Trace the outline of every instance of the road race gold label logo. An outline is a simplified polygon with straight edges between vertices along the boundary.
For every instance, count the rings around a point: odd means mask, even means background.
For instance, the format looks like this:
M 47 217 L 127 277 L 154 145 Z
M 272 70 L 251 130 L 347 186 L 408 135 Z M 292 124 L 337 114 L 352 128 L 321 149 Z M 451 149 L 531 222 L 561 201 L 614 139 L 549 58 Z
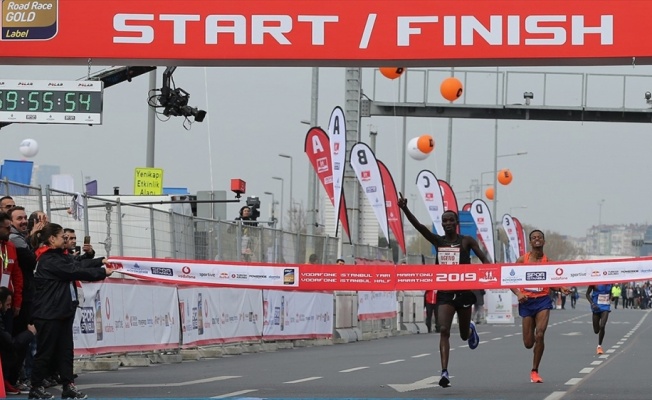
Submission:
M 57 31 L 58 0 L 2 0 L 2 18 L 1 22 L 2 30 L 2 35 L 1 40 L 47 40 L 52 38 L 56 35 Z

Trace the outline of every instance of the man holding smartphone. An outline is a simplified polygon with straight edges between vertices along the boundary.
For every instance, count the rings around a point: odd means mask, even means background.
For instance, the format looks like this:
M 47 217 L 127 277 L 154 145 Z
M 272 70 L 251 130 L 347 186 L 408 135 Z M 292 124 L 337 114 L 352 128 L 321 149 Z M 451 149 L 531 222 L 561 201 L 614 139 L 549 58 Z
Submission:
M 64 228 L 64 240 L 66 240 L 66 247 L 71 255 L 72 255 L 76 258 L 83 259 L 91 259 L 95 258 L 95 252 L 90 242 L 90 236 L 85 236 L 83 246 L 77 246 L 77 237 L 74 229 L 70 228 Z

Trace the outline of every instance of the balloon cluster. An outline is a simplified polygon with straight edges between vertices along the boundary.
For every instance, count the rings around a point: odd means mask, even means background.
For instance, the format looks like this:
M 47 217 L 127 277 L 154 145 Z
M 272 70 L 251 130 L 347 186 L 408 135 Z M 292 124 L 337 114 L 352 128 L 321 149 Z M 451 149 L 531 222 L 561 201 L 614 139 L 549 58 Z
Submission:
M 434 149 L 435 145 L 434 140 L 431 135 L 425 134 L 418 137 L 411 139 L 408 143 L 407 148 L 407 152 L 410 157 L 416 160 L 425 160 Z
M 497 177 L 498 182 L 503 185 L 509 185 L 513 179 L 513 175 L 509 169 L 503 169 L 498 172 Z M 495 192 L 493 187 L 490 187 L 485 190 L 485 197 L 490 200 L 493 200 L 495 196 Z

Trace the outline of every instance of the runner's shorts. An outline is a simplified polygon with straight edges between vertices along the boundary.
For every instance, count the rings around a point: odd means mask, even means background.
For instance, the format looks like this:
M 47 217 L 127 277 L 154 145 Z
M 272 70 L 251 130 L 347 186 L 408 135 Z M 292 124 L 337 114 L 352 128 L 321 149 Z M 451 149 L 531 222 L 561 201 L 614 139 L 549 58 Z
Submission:
M 548 295 L 529 299 L 523 303 L 519 303 L 519 314 L 521 318 L 529 317 L 533 317 L 539 312 L 543 310 L 549 309 L 553 309 L 553 305 L 551 297 Z
M 438 305 L 446 304 L 451 305 L 456 309 L 461 309 L 468 308 L 475 304 L 477 300 L 475 295 L 472 291 L 468 290 L 458 291 L 441 291 L 441 290 L 437 292 L 437 301 L 436 299 Z

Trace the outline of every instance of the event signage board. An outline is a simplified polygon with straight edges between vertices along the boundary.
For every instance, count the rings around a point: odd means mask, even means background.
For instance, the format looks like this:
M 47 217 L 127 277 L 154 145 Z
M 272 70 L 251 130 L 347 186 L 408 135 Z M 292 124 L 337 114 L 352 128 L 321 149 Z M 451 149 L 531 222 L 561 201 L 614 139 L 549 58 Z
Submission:
M 431 1 L 407 0 L 335 0 L 327 2 L 314 0 L 250 0 L 245 2 L 236 0 L 89 0 L 82 2 L 75 0 L 11 0 L 2 2 L 2 35 L 0 39 L 0 59 L 3 63 L 30 64 L 78 64 L 82 63 L 140 65 L 156 62 L 167 65 L 248 65 L 256 66 L 287 65 L 379 66 L 389 59 L 402 66 L 463 66 L 597 64 L 643 64 L 652 62 L 652 49 L 643 38 L 647 36 L 649 2 L 634 0 L 614 1 L 600 0 L 493 1 L 481 0 Z

